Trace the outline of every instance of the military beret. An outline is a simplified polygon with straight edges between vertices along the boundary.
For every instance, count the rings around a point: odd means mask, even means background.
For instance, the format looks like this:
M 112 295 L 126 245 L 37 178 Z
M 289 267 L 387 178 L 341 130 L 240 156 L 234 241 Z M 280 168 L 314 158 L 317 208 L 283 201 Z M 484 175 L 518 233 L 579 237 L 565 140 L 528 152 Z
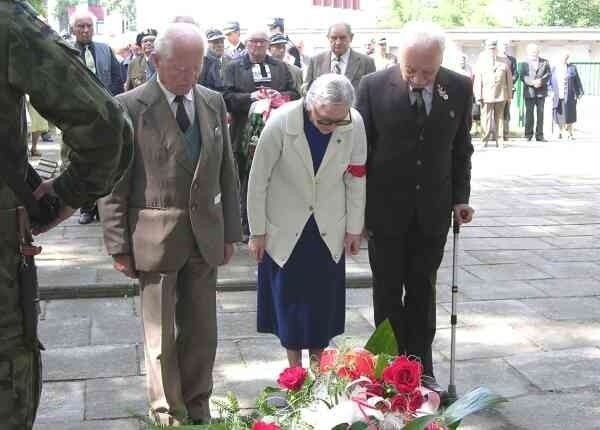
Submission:
M 217 29 L 210 29 L 206 31 L 206 36 L 208 41 L 211 42 L 209 41 L 221 40 L 225 38 L 225 37 L 221 31 Z

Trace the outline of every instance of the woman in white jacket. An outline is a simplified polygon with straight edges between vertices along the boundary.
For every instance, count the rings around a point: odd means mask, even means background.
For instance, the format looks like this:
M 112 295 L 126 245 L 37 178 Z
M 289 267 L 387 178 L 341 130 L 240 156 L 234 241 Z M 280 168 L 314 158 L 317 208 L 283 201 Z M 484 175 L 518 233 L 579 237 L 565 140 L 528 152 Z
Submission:
M 308 349 L 311 359 L 319 360 L 322 351 L 334 336 L 343 333 L 345 321 L 345 253 L 356 255 L 359 250 L 364 220 L 367 145 L 363 121 L 359 113 L 353 108 L 354 92 L 350 81 L 342 75 L 326 74 L 314 81 L 304 99 L 288 103 L 277 110 L 268 121 L 258 143 L 250 173 L 247 203 L 251 235 L 249 246 L 258 263 L 258 298 L 257 319 L 258 331 L 276 334 L 286 350 L 290 366 L 302 366 L 302 349 Z

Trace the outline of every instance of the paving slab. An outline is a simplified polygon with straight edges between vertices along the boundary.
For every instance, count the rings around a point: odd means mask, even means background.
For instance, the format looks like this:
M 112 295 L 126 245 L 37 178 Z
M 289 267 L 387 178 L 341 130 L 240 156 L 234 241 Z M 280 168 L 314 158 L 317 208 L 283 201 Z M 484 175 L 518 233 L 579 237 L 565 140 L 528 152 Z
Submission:
M 143 334 L 141 318 L 137 316 L 124 316 L 117 319 L 110 320 L 108 319 L 94 319 L 91 326 L 91 345 L 126 344 L 139 344 L 143 342 Z
M 456 388 L 459 397 L 476 388 L 480 387 L 484 387 L 489 389 L 496 394 L 509 399 L 533 393 L 540 392 L 530 382 L 509 365 L 504 359 L 478 359 L 477 360 L 457 361 L 455 369 Z M 447 386 L 449 379 L 449 361 L 445 361 L 435 366 L 436 379 L 444 386 Z
M 46 303 L 45 319 L 84 318 L 93 316 L 96 321 L 102 319 L 111 321 L 119 317 L 134 316 L 133 300 L 130 298 L 107 298 L 99 300 L 94 299 L 62 300 L 51 300 Z
M 138 420 L 134 419 L 112 419 L 108 420 L 99 420 L 75 422 L 55 424 L 50 423 L 48 424 L 37 424 L 34 426 L 34 430 L 146 430 L 146 426 L 141 426 Z
M 577 389 L 587 387 L 600 387 L 600 348 L 577 348 L 572 349 L 519 354 L 504 358 L 507 362 L 528 379 L 532 383 L 542 390 L 547 391 L 560 391 Z
M 549 261 L 556 262 L 596 261 L 600 261 L 600 252 L 596 249 L 555 249 L 551 250 L 537 251 L 536 254 Z
M 504 357 L 522 352 L 533 352 L 540 351 L 540 348 L 537 346 L 522 333 L 518 329 L 513 327 L 508 324 L 492 324 L 488 325 L 474 327 L 470 326 L 457 328 L 456 335 L 456 356 L 457 360 L 468 360 L 486 358 L 495 358 Z M 434 344 L 448 360 L 450 358 L 451 330 L 446 328 L 442 329 L 437 328 L 436 335 Z
M 137 357 L 135 345 L 125 345 L 117 346 L 101 345 L 72 348 L 49 349 L 42 354 L 44 375 L 44 381 L 79 380 L 99 378 L 137 375 L 138 371 Z
M 593 297 L 563 297 L 561 298 L 525 299 L 521 301 L 529 307 L 549 319 L 558 320 L 600 320 L 600 299 Z
M 554 278 L 577 278 L 596 277 L 600 277 L 600 265 L 593 262 L 549 262 L 543 263 L 540 262 L 532 264 L 535 268 L 549 275 Z
M 521 263 L 512 263 L 510 264 L 484 265 L 470 266 L 466 269 L 468 272 L 485 281 L 501 281 L 518 280 L 541 279 L 545 279 L 550 277 L 548 274 L 533 267 L 527 264 Z
M 476 250 L 466 251 L 466 253 L 477 259 L 483 264 L 496 264 L 519 263 L 525 263 L 546 262 L 546 260 L 535 252 L 528 250 L 501 250 Z
M 551 321 L 543 323 L 539 323 L 534 326 L 519 326 L 517 331 L 544 350 L 555 350 L 586 347 L 600 347 L 600 321 L 586 321 L 564 320 L 562 321 Z
M 527 281 L 528 284 L 543 292 L 548 296 L 555 297 L 590 296 L 600 296 L 600 280 L 591 278 L 577 278 L 554 279 L 538 280 Z
M 503 250 L 531 250 L 548 249 L 552 248 L 552 244 L 538 238 L 466 238 L 461 240 L 461 248 L 468 251 L 479 250 L 494 250 L 498 249 Z
M 492 282 L 463 283 L 459 285 L 459 292 L 469 300 L 492 300 L 515 299 L 542 297 L 548 296 L 544 291 L 525 281 L 495 281 Z M 467 301 L 464 297 L 460 302 Z
M 83 421 L 84 417 L 84 400 L 85 382 L 63 382 L 45 383 L 43 386 L 42 396 L 36 421 L 38 424 L 59 423 L 65 423 Z
M 143 416 L 148 412 L 148 406 L 146 396 L 145 376 L 132 376 L 132 377 L 116 378 L 108 378 L 92 380 L 87 381 L 86 385 L 85 408 L 85 414 L 86 420 L 123 418 Z
M 597 392 L 580 392 L 576 393 L 545 393 L 525 396 L 505 404 L 499 409 L 502 416 L 512 424 L 512 429 L 529 429 L 562 430 L 570 429 L 577 430 L 596 430 L 600 428 L 599 422 L 600 410 L 600 399 Z
M 64 320 L 60 319 L 40 320 L 38 328 L 40 339 L 46 348 L 51 349 L 58 348 L 83 346 L 90 345 L 91 339 L 91 322 L 90 318 L 73 318 Z
M 457 306 L 457 311 L 459 322 L 465 325 L 474 326 L 481 326 L 499 324 L 528 325 L 534 325 L 541 320 L 546 322 L 546 318 L 518 300 L 496 300 L 492 301 L 476 301 L 460 303 Z M 446 311 L 451 312 L 451 304 L 445 303 L 437 306 L 442 306 Z

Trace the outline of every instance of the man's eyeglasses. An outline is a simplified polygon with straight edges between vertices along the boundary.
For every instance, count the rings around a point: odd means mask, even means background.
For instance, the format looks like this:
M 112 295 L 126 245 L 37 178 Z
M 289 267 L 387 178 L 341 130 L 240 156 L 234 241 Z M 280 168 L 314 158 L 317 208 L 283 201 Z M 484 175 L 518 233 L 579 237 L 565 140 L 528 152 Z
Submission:
M 347 118 L 345 118 L 340 120 L 322 119 L 316 119 L 316 121 L 319 125 L 328 126 L 333 126 L 331 125 L 339 126 L 343 126 L 348 125 L 352 123 L 352 120 L 350 111 L 348 111 L 348 113 Z

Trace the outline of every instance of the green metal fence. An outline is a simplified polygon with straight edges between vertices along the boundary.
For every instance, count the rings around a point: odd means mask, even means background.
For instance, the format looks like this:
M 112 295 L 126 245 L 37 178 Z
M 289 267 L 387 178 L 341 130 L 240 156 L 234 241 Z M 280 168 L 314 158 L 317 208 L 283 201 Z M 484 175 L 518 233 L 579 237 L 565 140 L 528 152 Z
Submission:
M 600 62 L 578 62 L 576 63 L 572 63 L 576 65 L 584 90 L 585 95 L 592 96 L 600 96 Z

